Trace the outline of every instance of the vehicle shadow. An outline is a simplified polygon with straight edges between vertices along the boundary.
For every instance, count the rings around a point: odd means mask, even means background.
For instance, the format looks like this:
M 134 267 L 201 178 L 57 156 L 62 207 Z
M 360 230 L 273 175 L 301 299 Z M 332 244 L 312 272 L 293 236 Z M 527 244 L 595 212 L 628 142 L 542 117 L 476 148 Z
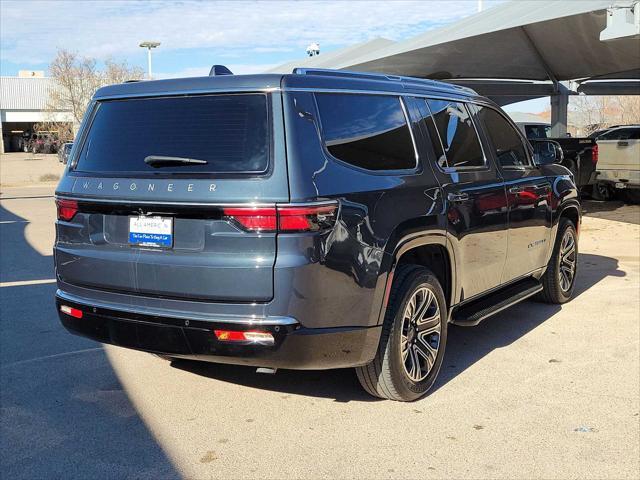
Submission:
M 582 210 L 583 216 L 610 220 L 634 224 L 640 224 L 640 207 L 636 205 L 630 205 L 618 200 L 604 201 L 586 200 L 582 202 Z
M 0 426 L 0 478 L 22 479 L 45 478 L 85 479 L 90 478 L 179 478 L 179 474 L 142 419 L 119 380 L 100 344 L 68 333 L 59 322 L 54 305 L 55 283 L 38 284 L 27 281 L 53 278 L 52 255 L 42 255 L 30 246 L 24 234 L 28 221 L 0 206 L 0 218 L 4 223 L 0 224 L 0 242 L 2 277 L 4 284 L 0 288 Z M 5 282 L 24 282 L 17 285 Z
M 533 301 L 526 301 L 502 312 L 486 320 L 476 327 L 465 327 L 449 326 L 447 346 L 442 368 L 433 391 L 443 386 L 494 350 L 507 346 L 524 336 L 560 311 L 562 307 Z M 173 367 L 205 377 L 250 387 L 291 394 L 327 398 L 331 398 L 338 402 L 361 401 L 377 401 L 362 390 L 353 369 L 346 369 L 322 371 L 307 371 L 279 370 L 276 375 L 255 374 L 255 368 L 222 364 L 213 364 L 183 360 L 176 360 L 171 363 Z M 614 258 L 590 254 L 579 254 L 579 272 L 574 293 L 574 299 L 585 292 L 608 276 L 625 277 L 625 272 L 618 269 L 618 261 Z
M 16 215 L 5 208 L 0 206 L 0 230 L 2 238 L 2 252 L 0 256 L 0 282 L 7 282 L 50 279 L 54 277 L 54 273 L 52 255 L 42 255 L 29 245 L 25 236 L 25 229 L 29 223 L 26 219 Z

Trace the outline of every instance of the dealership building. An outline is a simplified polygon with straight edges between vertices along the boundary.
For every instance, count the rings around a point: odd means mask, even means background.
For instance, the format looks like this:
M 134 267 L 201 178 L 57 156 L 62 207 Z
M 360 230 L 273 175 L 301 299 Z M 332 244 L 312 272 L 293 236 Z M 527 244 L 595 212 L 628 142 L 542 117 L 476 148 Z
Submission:
M 56 83 L 52 78 L 44 76 L 44 72 L 38 71 L 20 71 L 18 77 L 0 76 L 0 131 L 2 135 L 2 142 L 0 146 L 0 152 L 21 151 L 24 138 L 34 131 L 34 126 L 41 122 L 53 122 L 52 130 L 56 128 L 56 123 L 73 123 L 73 117 L 70 111 L 52 111 L 48 108 L 50 96 L 56 87 Z

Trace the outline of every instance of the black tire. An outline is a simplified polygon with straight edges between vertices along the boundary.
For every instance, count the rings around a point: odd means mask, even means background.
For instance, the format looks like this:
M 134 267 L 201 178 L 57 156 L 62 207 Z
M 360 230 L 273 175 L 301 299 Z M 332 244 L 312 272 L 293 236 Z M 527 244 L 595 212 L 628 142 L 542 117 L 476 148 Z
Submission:
M 401 401 L 413 401 L 425 395 L 434 383 L 441 366 L 445 349 L 447 334 L 447 307 L 442 287 L 433 273 L 427 269 L 416 265 L 401 265 L 396 270 L 383 325 L 381 337 L 376 356 L 370 364 L 356 368 L 358 379 L 365 390 L 372 395 L 380 398 Z M 413 380 L 408 371 L 408 363 L 412 366 L 417 365 L 414 376 L 420 378 Z M 413 319 L 425 320 L 422 325 L 414 324 Z M 416 310 L 420 310 L 420 306 L 426 307 L 420 316 Z M 413 313 L 405 317 L 408 311 Z M 436 319 L 440 323 L 435 326 Z
M 596 182 L 592 188 L 592 195 L 591 195 L 594 200 L 604 201 L 608 201 L 613 198 L 613 194 L 612 190 L 607 183 L 601 182 Z
M 543 289 L 538 298 L 546 303 L 557 304 L 561 304 L 565 303 L 571 299 L 575 285 L 575 279 L 577 274 L 578 260 L 578 240 L 576 230 L 572 221 L 566 218 L 561 218 L 559 225 L 553 252 L 545 273 L 542 278 Z M 567 285 L 566 269 L 565 274 L 561 273 L 561 268 L 565 269 L 569 268 L 567 261 L 571 260 L 569 253 L 565 252 L 565 262 L 561 253 L 565 240 L 567 236 L 571 236 L 575 247 L 572 255 L 573 265 L 573 272 Z
M 632 204 L 639 204 L 640 202 L 640 189 L 625 189 L 621 192 L 623 200 L 627 203 Z

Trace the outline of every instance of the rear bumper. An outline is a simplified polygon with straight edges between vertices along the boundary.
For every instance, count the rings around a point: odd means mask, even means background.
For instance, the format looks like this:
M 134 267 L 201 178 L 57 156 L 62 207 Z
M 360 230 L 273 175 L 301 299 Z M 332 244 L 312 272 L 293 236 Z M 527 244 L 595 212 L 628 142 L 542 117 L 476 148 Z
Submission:
M 640 188 L 640 170 L 628 170 L 618 169 L 616 170 L 602 170 L 597 172 L 597 181 L 611 184 L 617 188 Z
M 325 369 L 353 367 L 369 363 L 375 355 L 382 327 L 304 328 L 294 321 L 287 321 L 281 317 L 275 322 L 263 321 L 240 323 L 231 323 L 213 320 L 198 320 L 148 315 L 120 310 L 107 309 L 63 298 L 63 291 L 56 294 L 56 306 L 62 325 L 72 333 L 104 343 L 170 356 L 204 361 L 261 367 L 296 369 Z M 214 329 L 241 330 L 258 330 L 271 333 L 275 340 L 273 345 L 245 344 L 236 344 L 218 341 L 214 333 Z M 59 311 L 62 304 L 81 310 L 83 314 L 82 318 L 76 318 Z

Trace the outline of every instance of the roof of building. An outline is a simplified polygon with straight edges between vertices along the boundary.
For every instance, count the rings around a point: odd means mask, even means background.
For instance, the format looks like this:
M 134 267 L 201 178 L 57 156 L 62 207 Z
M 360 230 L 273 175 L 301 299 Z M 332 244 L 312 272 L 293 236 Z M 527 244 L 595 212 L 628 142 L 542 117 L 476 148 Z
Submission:
M 51 92 L 56 86 L 54 79 L 50 77 L 29 77 L 25 78 L 4 76 L 0 78 L 0 109 L 5 110 L 44 110 L 47 106 Z

